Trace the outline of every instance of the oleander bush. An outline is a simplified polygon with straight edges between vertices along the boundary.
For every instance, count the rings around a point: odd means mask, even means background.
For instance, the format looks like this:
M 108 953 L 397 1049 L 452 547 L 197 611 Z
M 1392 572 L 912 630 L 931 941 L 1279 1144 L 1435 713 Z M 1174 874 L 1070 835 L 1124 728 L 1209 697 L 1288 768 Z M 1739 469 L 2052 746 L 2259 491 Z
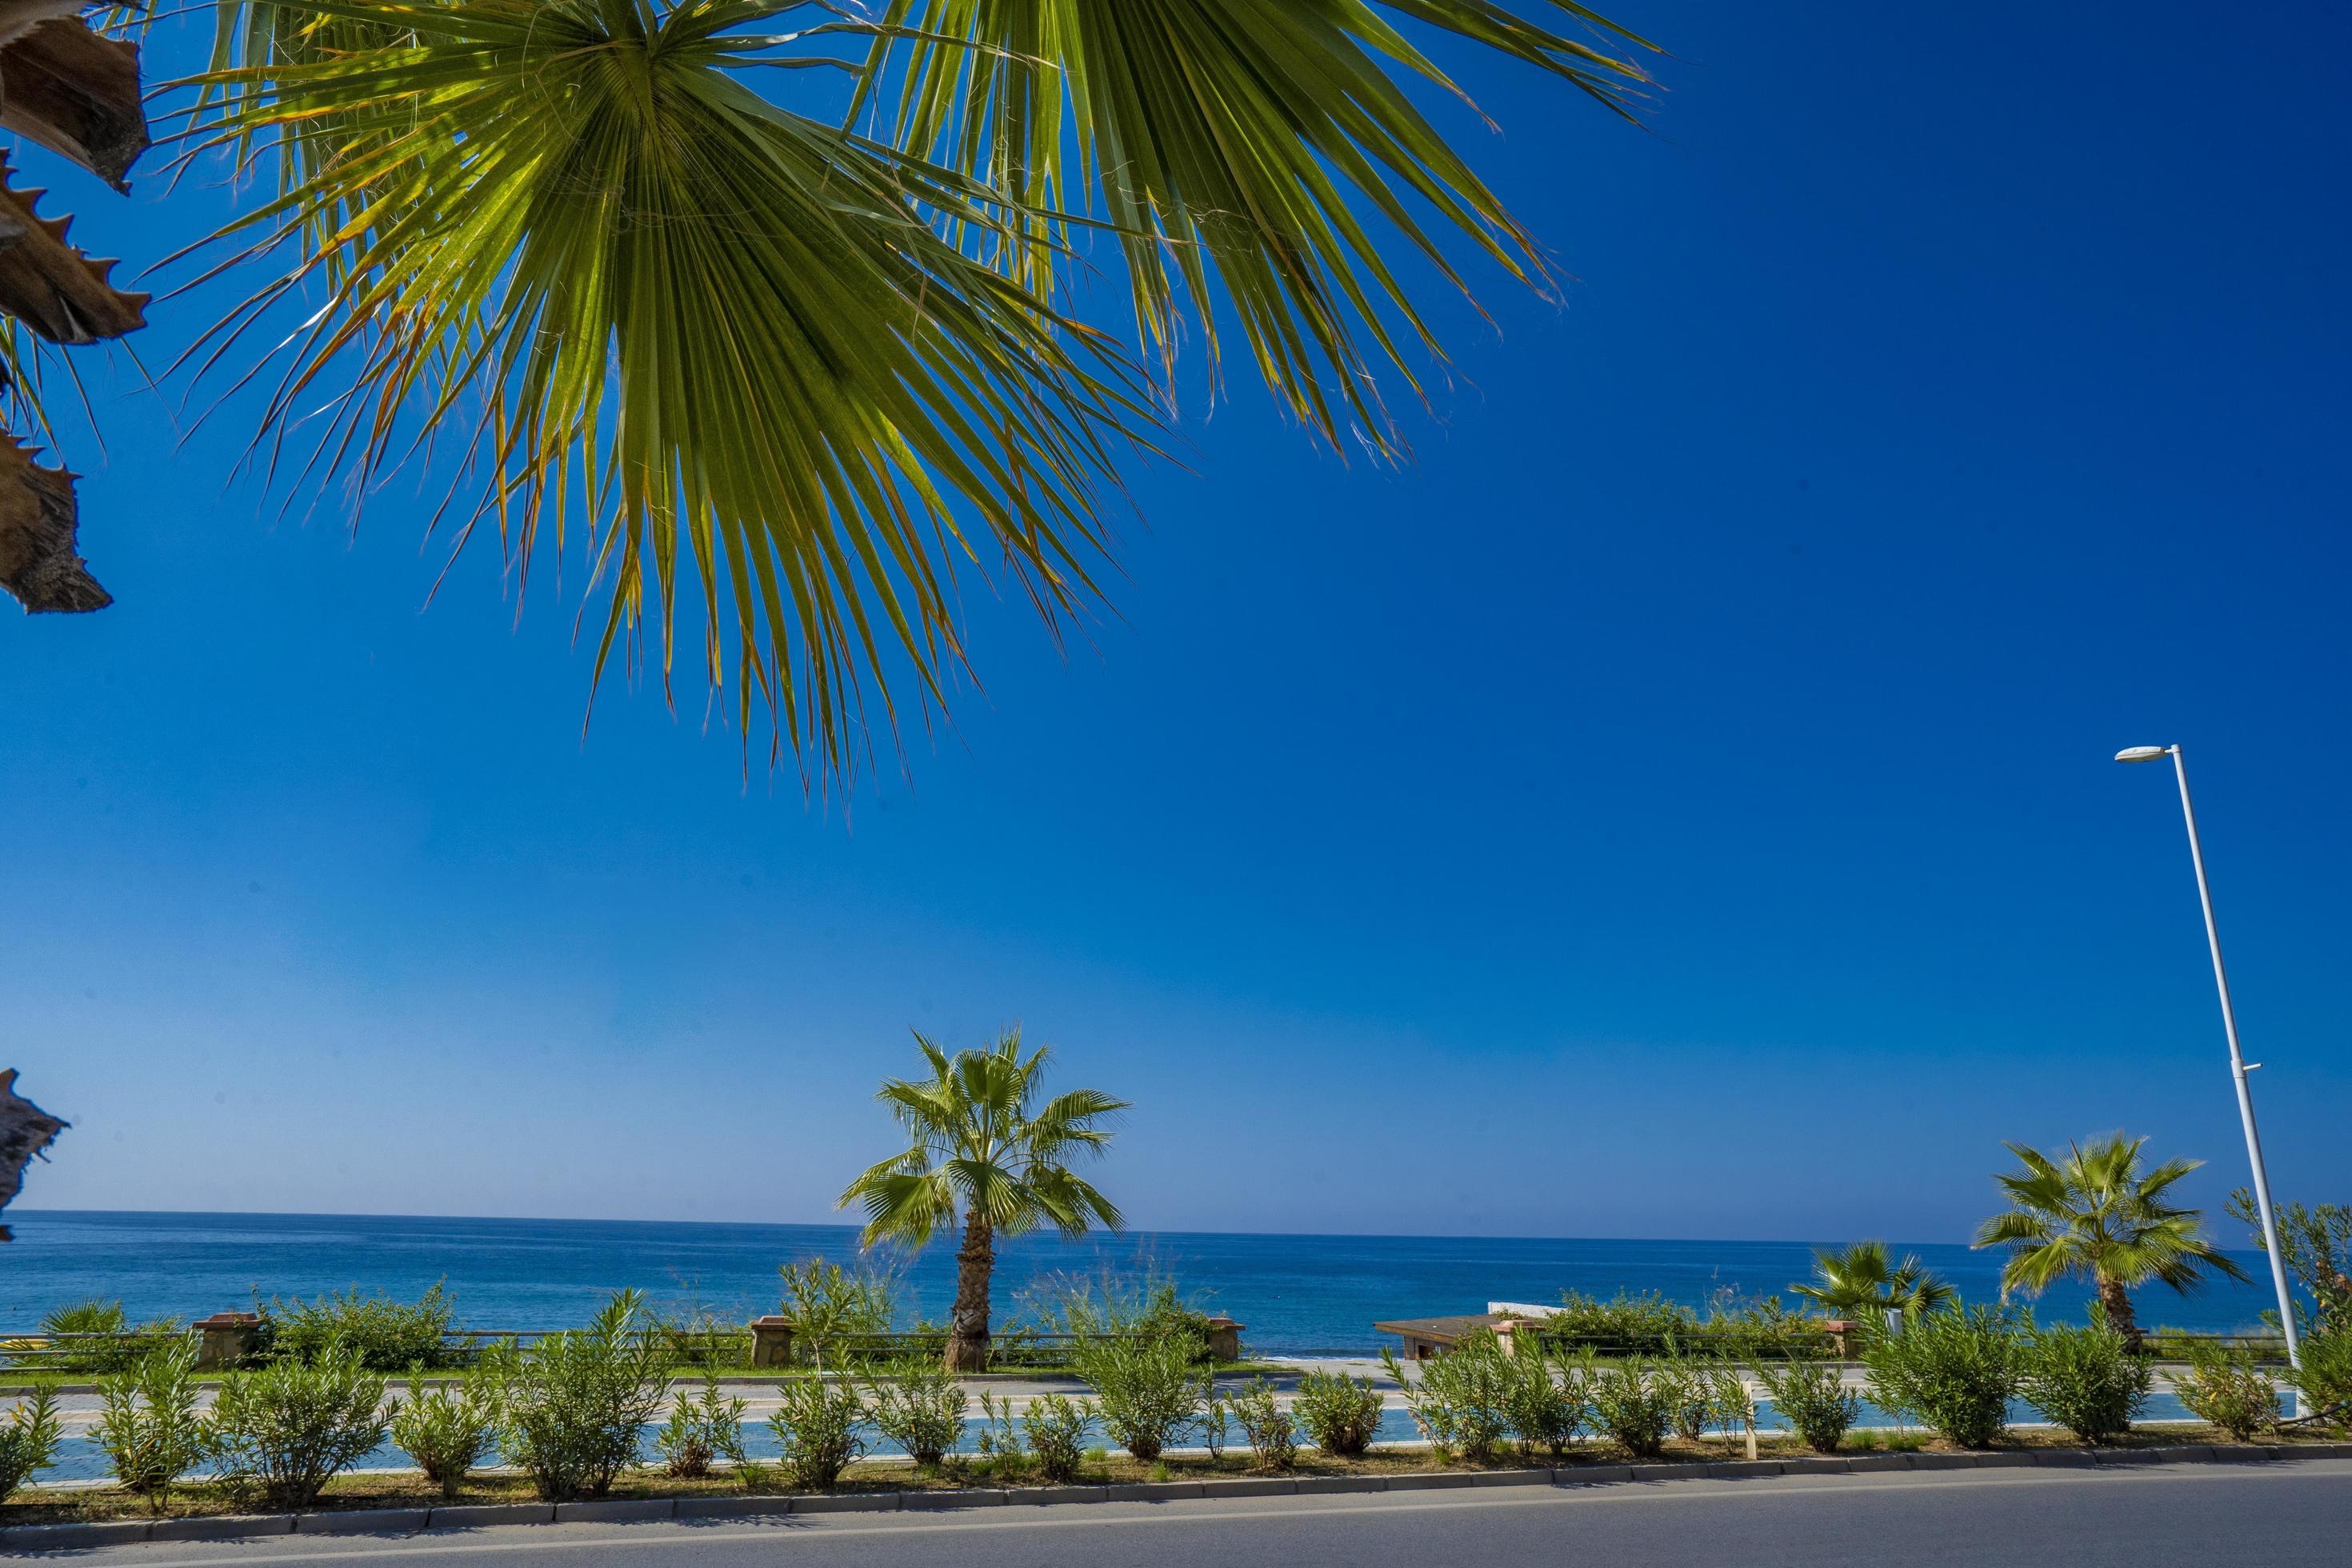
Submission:
M 2021 1391 L 2024 1338 L 2010 1313 L 1990 1306 L 1969 1309 L 1957 1305 L 1916 1315 L 1894 1331 L 1867 1331 L 1863 1355 L 1870 1396 L 1881 1408 L 1920 1422 L 1954 1445 L 1971 1449 L 1990 1447 L 2006 1433 L 2008 1402 Z
M 2183 1351 L 2188 1368 L 2174 1378 L 2174 1393 L 2189 1411 L 2235 1441 L 2244 1442 L 2276 1426 L 2279 1414 L 2273 1381 L 2252 1349 L 2202 1341 L 2188 1342 Z
M 546 1335 L 523 1352 L 502 1394 L 501 1446 L 509 1460 L 524 1471 L 541 1497 L 551 1500 L 604 1496 L 621 1472 L 636 1463 L 643 1431 L 667 1402 L 670 1370 L 667 1343 L 635 1290 L 614 1295 L 587 1328 Z
M 148 1352 L 129 1369 L 98 1380 L 102 1413 L 91 1438 L 107 1454 L 120 1484 L 160 1511 L 181 1479 L 210 1457 L 209 1432 L 198 1411 L 199 1388 L 194 1374 L 195 1343 L 184 1341 Z
M 457 1382 L 425 1385 L 421 1366 L 411 1371 L 408 1396 L 391 1411 L 388 1426 L 392 1441 L 411 1457 L 445 1498 L 457 1498 L 469 1471 L 493 1449 L 503 1417 L 503 1394 L 520 1368 L 513 1342 L 504 1342 L 484 1348 Z
M 898 1281 L 892 1274 L 867 1267 L 845 1268 L 819 1257 L 800 1263 L 787 1262 L 778 1268 L 782 1287 L 781 1313 L 793 1321 L 795 1356 L 802 1361 L 837 1367 L 880 1359 L 884 1353 L 879 1341 L 893 1331 L 898 1313 Z
M 1423 1437 L 1443 1452 L 1478 1464 L 1488 1463 L 1512 1429 L 1511 1399 L 1517 1382 L 1513 1357 L 1503 1352 L 1491 1332 L 1468 1335 L 1449 1352 L 1412 1364 L 1417 1374 L 1410 1379 L 1391 1351 L 1383 1350 L 1384 1366 L 1403 1390 L 1408 1409 Z
M 1259 1468 L 1279 1472 L 1290 1471 L 1296 1461 L 1296 1424 L 1291 1413 L 1279 1405 L 1274 1384 L 1261 1374 L 1225 1396 L 1227 1404 L 1249 1447 Z
M 209 1445 L 219 1479 L 237 1491 L 255 1493 L 272 1509 L 307 1509 L 334 1475 L 373 1450 L 386 1437 L 385 1376 L 366 1367 L 357 1346 L 339 1346 L 308 1361 L 280 1360 L 223 1379 L 207 1421 Z
M 1727 1441 L 1744 1440 L 1752 1458 L 1757 1410 L 1757 1401 L 1738 1365 L 1727 1360 L 1712 1360 L 1706 1370 L 1710 1423 Z
M 1067 1482 L 1076 1479 L 1083 1453 L 1086 1426 L 1091 1411 L 1086 1402 L 1074 1402 L 1060 1394 L 1047 1394 L 1033 1398 L 1022 1421 L 1029 1450 L 1043 1479 L 1053 1483 Z
M 1148 1259 L 1138 1269 L 1127 1270 L 1106 1268 L 1092 1274 L 1057 1274 L 1024 1289 L 1017 1298 L 1023 1309 L 1040 1322 L 1056 1325 L 1061 1332 L 1082 1335 L 1129 1333 L 1177 1340 L 1195 1364 L 1208 1361 L 1209 1315 L 1183 1300 L 1176 1280 Z
M 1200 1412 L 1200 1386 L 1192 1370 L 1197 1344 L 1189 1336 L 1123 1334 L 1117 1337 L 1080 1341 L 1073 1356 L 1074 1370 L 1092 1388 L 1107 1434 L 1139 1461 L 1150 1462 L 1196 1421 Z
M 35 1473 L 53 1464 L 62 1432 L 56 1410 L 57 1395 L 52 1389 L 43 1388 L 11 1409 L 7 1423 L 0 1427 L 0 1502 L 4 1502 Z
M 1701 1361 L 1679 1351 L 1674 1351 L 1654 1363 L 1654 1374 L 1658 1391 L 1666 1405 L 1671 1432 L 1687 1443 L 1701 1443 L 1712 1422 L 1713 1409 L 1707 1367 Z
M 2337 1426 L 2352 1425 L 2352 1326 L 2340 1331 L 2331 1327 L 2302 1341 L 2302 1367 L 2283 1369 L 2279 1376 L 2301 1394 L 2305 1415 Z
M 2137 1351 L 2126 1336 L 2110 1327 L 2094 1307 L 2094 1321 L 2087 1326 L 2062 1325 L 2029 1331 L 2021 1345 L 2021 1392 L 2030 1405 L 2087 1444 L 2108 1443 L 2126 1433 L 2144 1408 L 2152 1389 L 2153 1369 L 2150 1358 Z
M 1589 1346 L 1606 1353 L 1664 1354 L 1678 1340 L 1685 1340 L 1703 1325 L 1698 1312 L 1655 1291 L 1633 1297 L 1621 1291 L 1607 1301 L 1571 1290 L 1564 1293 L 1561 1304 L 1544 1320 L 1546 1336 Z
M 699 1394 L 690 1399 L 678 1399 L 672 1406 L 670 1415 L 656 1437 L 668 1475 L 683 1479 L 708 1477 L 721 1458 L 740 1467 L 747 1462 L 742 1436 L 742 1420 L 747 1406 L 744 1398 L 724 1394 L 716 1372 L 706 1373 Z
M 1793 1358 L 1775 1363 L 1758 1362 L 1752 1368 L 1779 1415 L 1800 1439 L 1818 1454 L 1833 1454 L 1859 1416 L 1860 1396 L 1844 1386 L 1838 1363 L 1822 1359 Z
M 980 1415 L 972 1436 L 977 1469 L 1015 1478 L 1025 1468 L 1029 1459 L 1027 1447 L 1014 1417 L 1010 1397 L 1001 1401 L 984 1388 L 979 1397 Z
M 1633 1458 L 1657 1458 L 1674 1421 L 1675 1406 L 1671 1384 L 1654 1363 L 1640 1358 L 1629 1358 L 1598 1366 L 1585 1389 L 1594 1428 Z
M 1587 1363 L 1584 1357 L 1560 1358 L 1548 1355 L 1532 1336 L 1526 1336 L 1508 1358 L 1504 1412 L 1511 1436 L 1517 1439 L 1522 1457 L 1530 1457 L 1538 1449 L 1555 1458 L 1562 1456 L 1585 1422 L 1587 1411 L 1583 1390 Z
M 877 1429 L 904 1450 L 918 1465 L 936 1467 L 960 1446 L 969 1400 L 955 1374 L 947 1372 L 939 1361 L 926 1358 L 903 1361 L 866 1381 L 867 1413 Z
M 769 1422 L 779 1444 L 781 1462 L 787 1475 L 799 1486 L 821 1489 L 833 1488 L 845 1468 L 866 1450 L 859 1429 L 866 1413 L 856 1385 L 845 1380 L 836 1382 L 815 1376 L 784 1379 L 779 1385 L 779 1405 Z
M 1293 1406 L 1296 1421 L 1313 1443 L 1328 1453 L 1342 1457 L 1360 1457 L 1367 1451 L 1380 1429 L 1383 1403 L 1381 1393 L 1368 1380 L 1358 1380 L 1344 1374 L 1313 1370 L 1300 1379 Z M 1213 1455 L 1219 1445 L 1212 1444 Z

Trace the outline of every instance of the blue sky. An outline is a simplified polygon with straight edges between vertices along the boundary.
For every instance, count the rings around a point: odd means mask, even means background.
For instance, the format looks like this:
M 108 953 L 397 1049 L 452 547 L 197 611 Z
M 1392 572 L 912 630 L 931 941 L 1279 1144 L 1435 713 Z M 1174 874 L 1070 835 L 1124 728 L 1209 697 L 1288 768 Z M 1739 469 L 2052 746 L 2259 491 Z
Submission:
M 1139 472 L 1118 611 L 1066 659 L 1017 605 L 969 595 L 982 695 L 844 816 L 757 773 L 697 701 L 609 687 L 583 742 L 588 659 L 545 578 L 518 619 L 489 551 L 467 558 L 433 605 L 418 510 L 386 497 L 354 540 L 333 515 L 284 521 L 229 473 L 235 422 L 182 443 L 118 355 L 106 458 L 82 446 L 84 549 L 119 605 L 86 618 L 0 619 L 0 813 L 13 825 L 0 909 L 0 1052 L 74 1129 L 31 1180 L 28 1205 L 814 1220 L 889 1137 L 871 1088 L 911 1062 L 910 1025 L 965 1045 L 1018 1018 L 1082 1079 L 1137 1101 L 1104 1180 L 1138 1224 L 1165 1228 L 1955 1240 L 1987 1209 L 2001 1138 L 2052 1142 L 2121 1125 L 2211 1161 L 2210 1202 L 2243 1168 L 2176 802 L 2165 775 L 2105 761 L 2123 743 L 2187 744 L 2278 1187 L 2311 1201 L 2352 1197 L 2347 1110 L 2345 542 L 2352 106 L 2336 78 L 2352 22 L 2314 3 L 2231 16 L 2173 6 L 1774 7 L 1648 0 L 1620 14 L 1675 50 L 1647 132 L 1629 132 L 1521 73 L 1449 53 L 1505 135 L 1447 121 L 1573 279 L 1560 307 L 1486 282 L 1496 328 L 1443 311 L 1457 359 L 1402 472 L 1318 453 L 1250 387 L 1188 426 L 1184 465 Z M 68 171 L 49 176 L 93 248 L 152 258 L 222 211 L 222 192 L 148 177 L 127 203 Z M 158 305 L 139 353 L 159 370 L 208 304 Z

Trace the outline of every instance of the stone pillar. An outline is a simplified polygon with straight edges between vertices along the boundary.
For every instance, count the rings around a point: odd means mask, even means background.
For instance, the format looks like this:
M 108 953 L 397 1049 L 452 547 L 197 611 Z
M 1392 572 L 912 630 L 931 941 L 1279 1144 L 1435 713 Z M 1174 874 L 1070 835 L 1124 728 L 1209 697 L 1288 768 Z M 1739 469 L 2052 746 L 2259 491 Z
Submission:
M 786 1317 L 772 1315 L 754 1320 L 750 1326 L 752 1333 L 751 1364 L 755 1367 L 779 1367 L 790 1364 L 793 1327 L 792 1320 Z
M 1219 1362 L 1233 1362 L 1240 1359 L 1240 1335 L 1245 1327 L 1228 1317 L 1221 1315 L 1208 1319 L 1206 1326 L 1206 1346 L 1211 1358 Z
M 199 1336 L 195 1368 L 201 1371 L 232 1368 L 242 1364 L 251 1356 L 259 1337 L 259 1314 L 248 1311 L 223 1311 L 194 1322 L 191 1327 Z
M 1822 1321 L 1820 1328 L 1829 1336 L 1832 1356 L 1842 1361 L 1853 1360 L 1856 1340 L 1862 1325 L 1858 1321 L 1843 1319 L 1829 1319 Z
M 1505 1318 L 1496 1322 L 1492 1330 L 1499 1349 L 1506 1356 L 1516 1356 L 1519 1347 L 1518 1332 L 1521 1329 L 1531 1326 L 1518 1320 Z M 1532 1334 L 1528 1342 L 1534 1343 Z

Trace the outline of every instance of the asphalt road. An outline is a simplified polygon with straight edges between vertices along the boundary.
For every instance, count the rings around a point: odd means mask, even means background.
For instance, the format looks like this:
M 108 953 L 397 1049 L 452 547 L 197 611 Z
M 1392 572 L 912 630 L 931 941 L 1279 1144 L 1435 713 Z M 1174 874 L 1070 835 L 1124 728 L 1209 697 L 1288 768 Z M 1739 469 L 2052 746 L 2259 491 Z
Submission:
M 155 1543 L 43 1557 L 102 1568 L 271 1568 L 280 1563 L 392 1568 L 768 1568 L 775 1563 L 862 1568 L 919 1563 L 961 1568 L 1158 1568 L 1198 1563 L 1223 1568 L 1546 1563 L 1825 1568 L 1844 1564 L 1981 1564 L 2014 1568 L 2252 1563 L 2269 1568 L 2352 1563 L 2352 1460 L 2321 1460 L 2238 1466 L 2184 1465 L 2123 1471 L 2003 1471 L 1677 1481 L 1602 1487 L 983 1509 L 932 1515 L 834 1515 L 747 1522 L 530 1526 L 390 1538 L 282 1538 L 212 1545 Z

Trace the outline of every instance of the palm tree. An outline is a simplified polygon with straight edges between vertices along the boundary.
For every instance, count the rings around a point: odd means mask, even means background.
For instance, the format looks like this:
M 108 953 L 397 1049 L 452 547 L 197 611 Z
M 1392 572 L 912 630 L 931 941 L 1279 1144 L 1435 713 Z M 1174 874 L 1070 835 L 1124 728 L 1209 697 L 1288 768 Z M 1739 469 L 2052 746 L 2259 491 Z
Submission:
M 910 1137 L 908 1148 L 866 1170 L 843 1192 L 839 1206 L 861 1204 L 868 1218 L 860 1240 L 867 1247 L 887 1239 L 920 1247 L 962 1215 L 962 1239 L 945 1363 L 950 1372 L 984 1369 L 991 1336 L 991 1289 L 995 1238 L 1051 1226 L 1066 1237 L 1078 1237 L 1096 1224 L 1118 1230 L 1124 1223 L 1115 1205 L 1068 1168 L 1073 1158 L 1101 1156 L 1112 1134 L 1104 1124 L 1129 1105 L 1093 1089 L 1072 1090 L 1037 1105 L 1049 1051 L 1042 1046 L 1024 1057 L 1017 1026 L 986 1049 L 948 1054 L 919 1032 L 914 1037 L 932 1072 L 929 1080 L 887 1080 L 878 1095 Z
M 1957 1295 L 1952 1287 L 1928 1270 L 1915 1254 L 1906 1254 L 1898 1263 L 1893 1263 L 1885 1242 L 1864 1239 L 1838 1252 L 1822 1248 L 1815 1252 L 1816 1282 L 1792 1284 L 1794 1293 L 1817 1302 L 1831 1315 L 1883 1326 L 1891 1316 L 1909 1320 L 1947 1304 Z
M 929 719 L 965 672 L 958 567 L 1008 582 L 1058 635 L 1097 607 L 1126 461 L 1155 448 L 1175 405 L 1174 345 L 1197 342 L 1213 397 L 1234 334 L 1280 404 L 1320 439 L 1394 458 L 1405 446 L 1374 382 L 1376 369 L 1420 394 L 1415 366 L 1444 356 L 1414 276 L 1467 294 L 1465 256 L 1532 288 L 1551 287 L 1543 251 L 1414 101 L 1459 90 L 1416 37 L 1501 54 L 1630 119 L 1646 43 L 1566 0 L 873 0 L 872 15 L 826 0 L 222 0 L 211 68 L 176 87 L 186 158 L 228 162 L 256 194 L 211 254 L 269 268 L 177 367 L 265 390 L 254 463 L 289 489 L 336 485 L 355 511 L 378 480 L 412 459 L 433 477 L 454 549 L 490 522 L 520 590 L 534 561 L 573 548 L 593 599 L 594 676 L 651 630 L 664 682 L 698 629 L 703 674 L 749 737 L 757 713 L 806 769 L 842 773 L 897 737 L 905 696 Z M 1134 322 L 1132 347 L 1080 311 L 1102 237 L 1128 287 L 1099 317 Z M 849 73 L 846 96 L 775 89 L 818 78 L 821 65 Z
M 2200 1211 L 2170 1204 L 2168 1190 L 2203 1162 L 2179 1158 L 2145 1171 L 2140 1161 L 2146 1138 L 2128 1138 L 2120 1131 L 2084 1146 L 2073 1143 L 2063 1164 L 2020 1142 L 2005 1144 L 2024 1167 L 2019 1173 L 1996 1176 L 2011 1206 L 1982 1223 L 1973 1244 L 1978 1247 L 2006 1247 L 2012 1252 L 2002 1271 L 2002 1291 L 2036 1295 L 2059 1278 L 2079 1278 L 2093 1284 L 2107 1323 L 2137 1345 L 2140 1338 L 2128 1291 L 2154 1279 L 2184 1293 L 2202 1284 L 2206 1268 L 2242 1281 L 2245 1272 L 2203 1237 Z

